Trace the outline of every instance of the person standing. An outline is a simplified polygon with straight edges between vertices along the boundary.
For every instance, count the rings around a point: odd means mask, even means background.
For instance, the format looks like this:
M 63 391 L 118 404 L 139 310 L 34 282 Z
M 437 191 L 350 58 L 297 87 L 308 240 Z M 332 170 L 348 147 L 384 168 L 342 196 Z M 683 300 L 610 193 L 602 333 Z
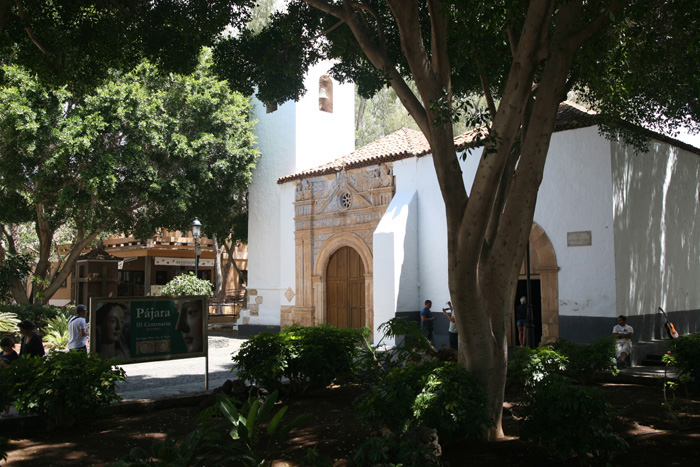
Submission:
M 527 300 L 525 296 L 520 298 L 520 305 L 517 306 L 515 311 L 516 319 L 516 323 L 518 331 L 519 344 L 523 347 L 526 346 L 527 340 L 526 336 L 527 324 Z
M 447 317 L 450 321 L 448 330 L 449 334 L 449 344 L 451 349 L 458 350 L 458 331 L 451 301 L 447 301 L 448 308 L 443 308 L 443 312 Z M 448 309 L 452 312 L 447 313 Z
M 23 320 L 18 325 L 20 332 L 22 335 L 20 350 L 20 356 L 43 356 L 45 353 L 41 337 L 35 330 L 34 324 L 28 320 Z
M 421 321 L 421 327 L 423 330 L 431 345 L 433 345 L 433 323 L 437 318 L 432 316 L 431 308 L 432 304 L 431 300 L 426 300 L 423 308 L 420 313 Z
M 617 347 L 617 353 L 616 355 L 619 367 L 628 366 L 629 358 L 631 353 L 633 332 L 632 326 L 628 325 L 626 321 L 626 318 L 623 314 L 618 317 L 618 324 L 613 327 L 613 334 L 617 341 L 616 345 Z
M 72 351 L 87 352 L 87 341 L 88 333 L 85 318 L 87 314 L 87 309 L 85 305 L 79 304 L 76 308 L 76 313 L 69 319 L 69 338 L 68 349 Z

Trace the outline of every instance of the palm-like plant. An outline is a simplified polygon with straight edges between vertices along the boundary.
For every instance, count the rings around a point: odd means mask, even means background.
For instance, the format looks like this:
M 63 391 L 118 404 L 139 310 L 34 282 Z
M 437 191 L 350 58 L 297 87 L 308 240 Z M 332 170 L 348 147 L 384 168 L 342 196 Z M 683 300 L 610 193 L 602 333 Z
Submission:
M 19 320 L 15 313 L 4 312 L 0 312 L 0 332 L 6 333 L 8 332 L 12 332 L 16 331 Z
M 48 343 L 52 343 L 55 349 L 63 349 L 67 348 L 69 341 L 69 317 L 61 312 L 55 317 L 49 320 L 46 327 L 46 334 L 43 339 Z

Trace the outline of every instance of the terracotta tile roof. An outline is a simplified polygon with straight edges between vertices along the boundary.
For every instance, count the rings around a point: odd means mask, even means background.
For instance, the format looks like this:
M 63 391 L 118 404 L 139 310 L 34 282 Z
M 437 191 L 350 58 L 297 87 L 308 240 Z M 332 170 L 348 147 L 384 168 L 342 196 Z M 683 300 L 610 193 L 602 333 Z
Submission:
M 348 169 L 356 168 L 413 157 L 419 157 L 430 153 L 430 147 L 422 132 L 406 128 L 402 128 L 394 132 L 333 161 L 326 164 L 277 179 L 277 183 L 281 184 L 293 181 L 340 172 L 343 168 Z M 570 101 L 565 101 L 560 105 L 555 122 L 555 132 L 587 127 L 596 125 L 596 113 Z M 485 127 L 466 131 L 454 139 L 456 151 L 461 151 L 468 147 L 477 147 L 481 145 L 479 134 L 485 137 L 486 133 Z M 691 148 L 694 153 L 697 149 L 673 139 L 653 132 L 652 137 L 686 149 Z
M 348 169 L 366 166 L 384 162 L 393 161 L 423 155 L 430 153 L 430 147 L 422 132 L 406 128 L 401 128 L 348 154 L 326 164 L 278 179 L 278 183 L 284 183 L 294 180 L 302 179 L 339 172 L 344 168 Z

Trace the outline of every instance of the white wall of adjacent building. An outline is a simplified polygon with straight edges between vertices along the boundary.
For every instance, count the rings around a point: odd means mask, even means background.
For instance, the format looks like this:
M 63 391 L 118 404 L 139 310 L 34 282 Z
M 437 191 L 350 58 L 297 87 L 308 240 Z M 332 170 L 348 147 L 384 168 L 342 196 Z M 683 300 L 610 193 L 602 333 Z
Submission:
M 256 99 L 252 100 L 258 140 L 258 147 L 261 153 L 249 191 L 250 215 L 249 221 L 248 270 L 248 289 L 255 291 L 256 295 L 251 295 L 248 302 L 258 305 L 258 315 L 243 313 L 242 323 L 254 325 L 280 325 L 280 305 L 294 305 L 294 298 L 290 301 L 283 295 L 289 286 L 294 290 L 294 225 L 293 218 L 294 184 L 277 185 L 277 179 L 325 163 L 354 150 L 354 85 L 333 82 L 333 113 L 319 111 L 319 78 L 328 72 L 330 64 L 326 62 L 315 66 L 308 72 L 305 84 L 307 92 L 298 102 L 289 102 L 279 105 L 276 111 L 267 114 L 265 105 Z

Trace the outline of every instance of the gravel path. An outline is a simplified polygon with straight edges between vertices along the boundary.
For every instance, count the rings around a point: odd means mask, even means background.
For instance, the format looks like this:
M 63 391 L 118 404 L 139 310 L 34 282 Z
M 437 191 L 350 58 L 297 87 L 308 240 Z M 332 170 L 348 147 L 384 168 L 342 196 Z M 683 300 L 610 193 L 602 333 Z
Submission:
M 126 371 L 126 380 L 118 385 L 118 393 L 124 401 L 149 399 L 153 400 L 205 392 L 205 357 L 152 362 L 127 364 L 120 366 Z M 237 351 L 246 339 L 230 336 L 210 335 L 208 339 L 209 353 L 209 391 L 220 387 L 226 380 L 235 378 L 235 374 L 231 373 L 232 363 L 231 358 L 233 353 Z

